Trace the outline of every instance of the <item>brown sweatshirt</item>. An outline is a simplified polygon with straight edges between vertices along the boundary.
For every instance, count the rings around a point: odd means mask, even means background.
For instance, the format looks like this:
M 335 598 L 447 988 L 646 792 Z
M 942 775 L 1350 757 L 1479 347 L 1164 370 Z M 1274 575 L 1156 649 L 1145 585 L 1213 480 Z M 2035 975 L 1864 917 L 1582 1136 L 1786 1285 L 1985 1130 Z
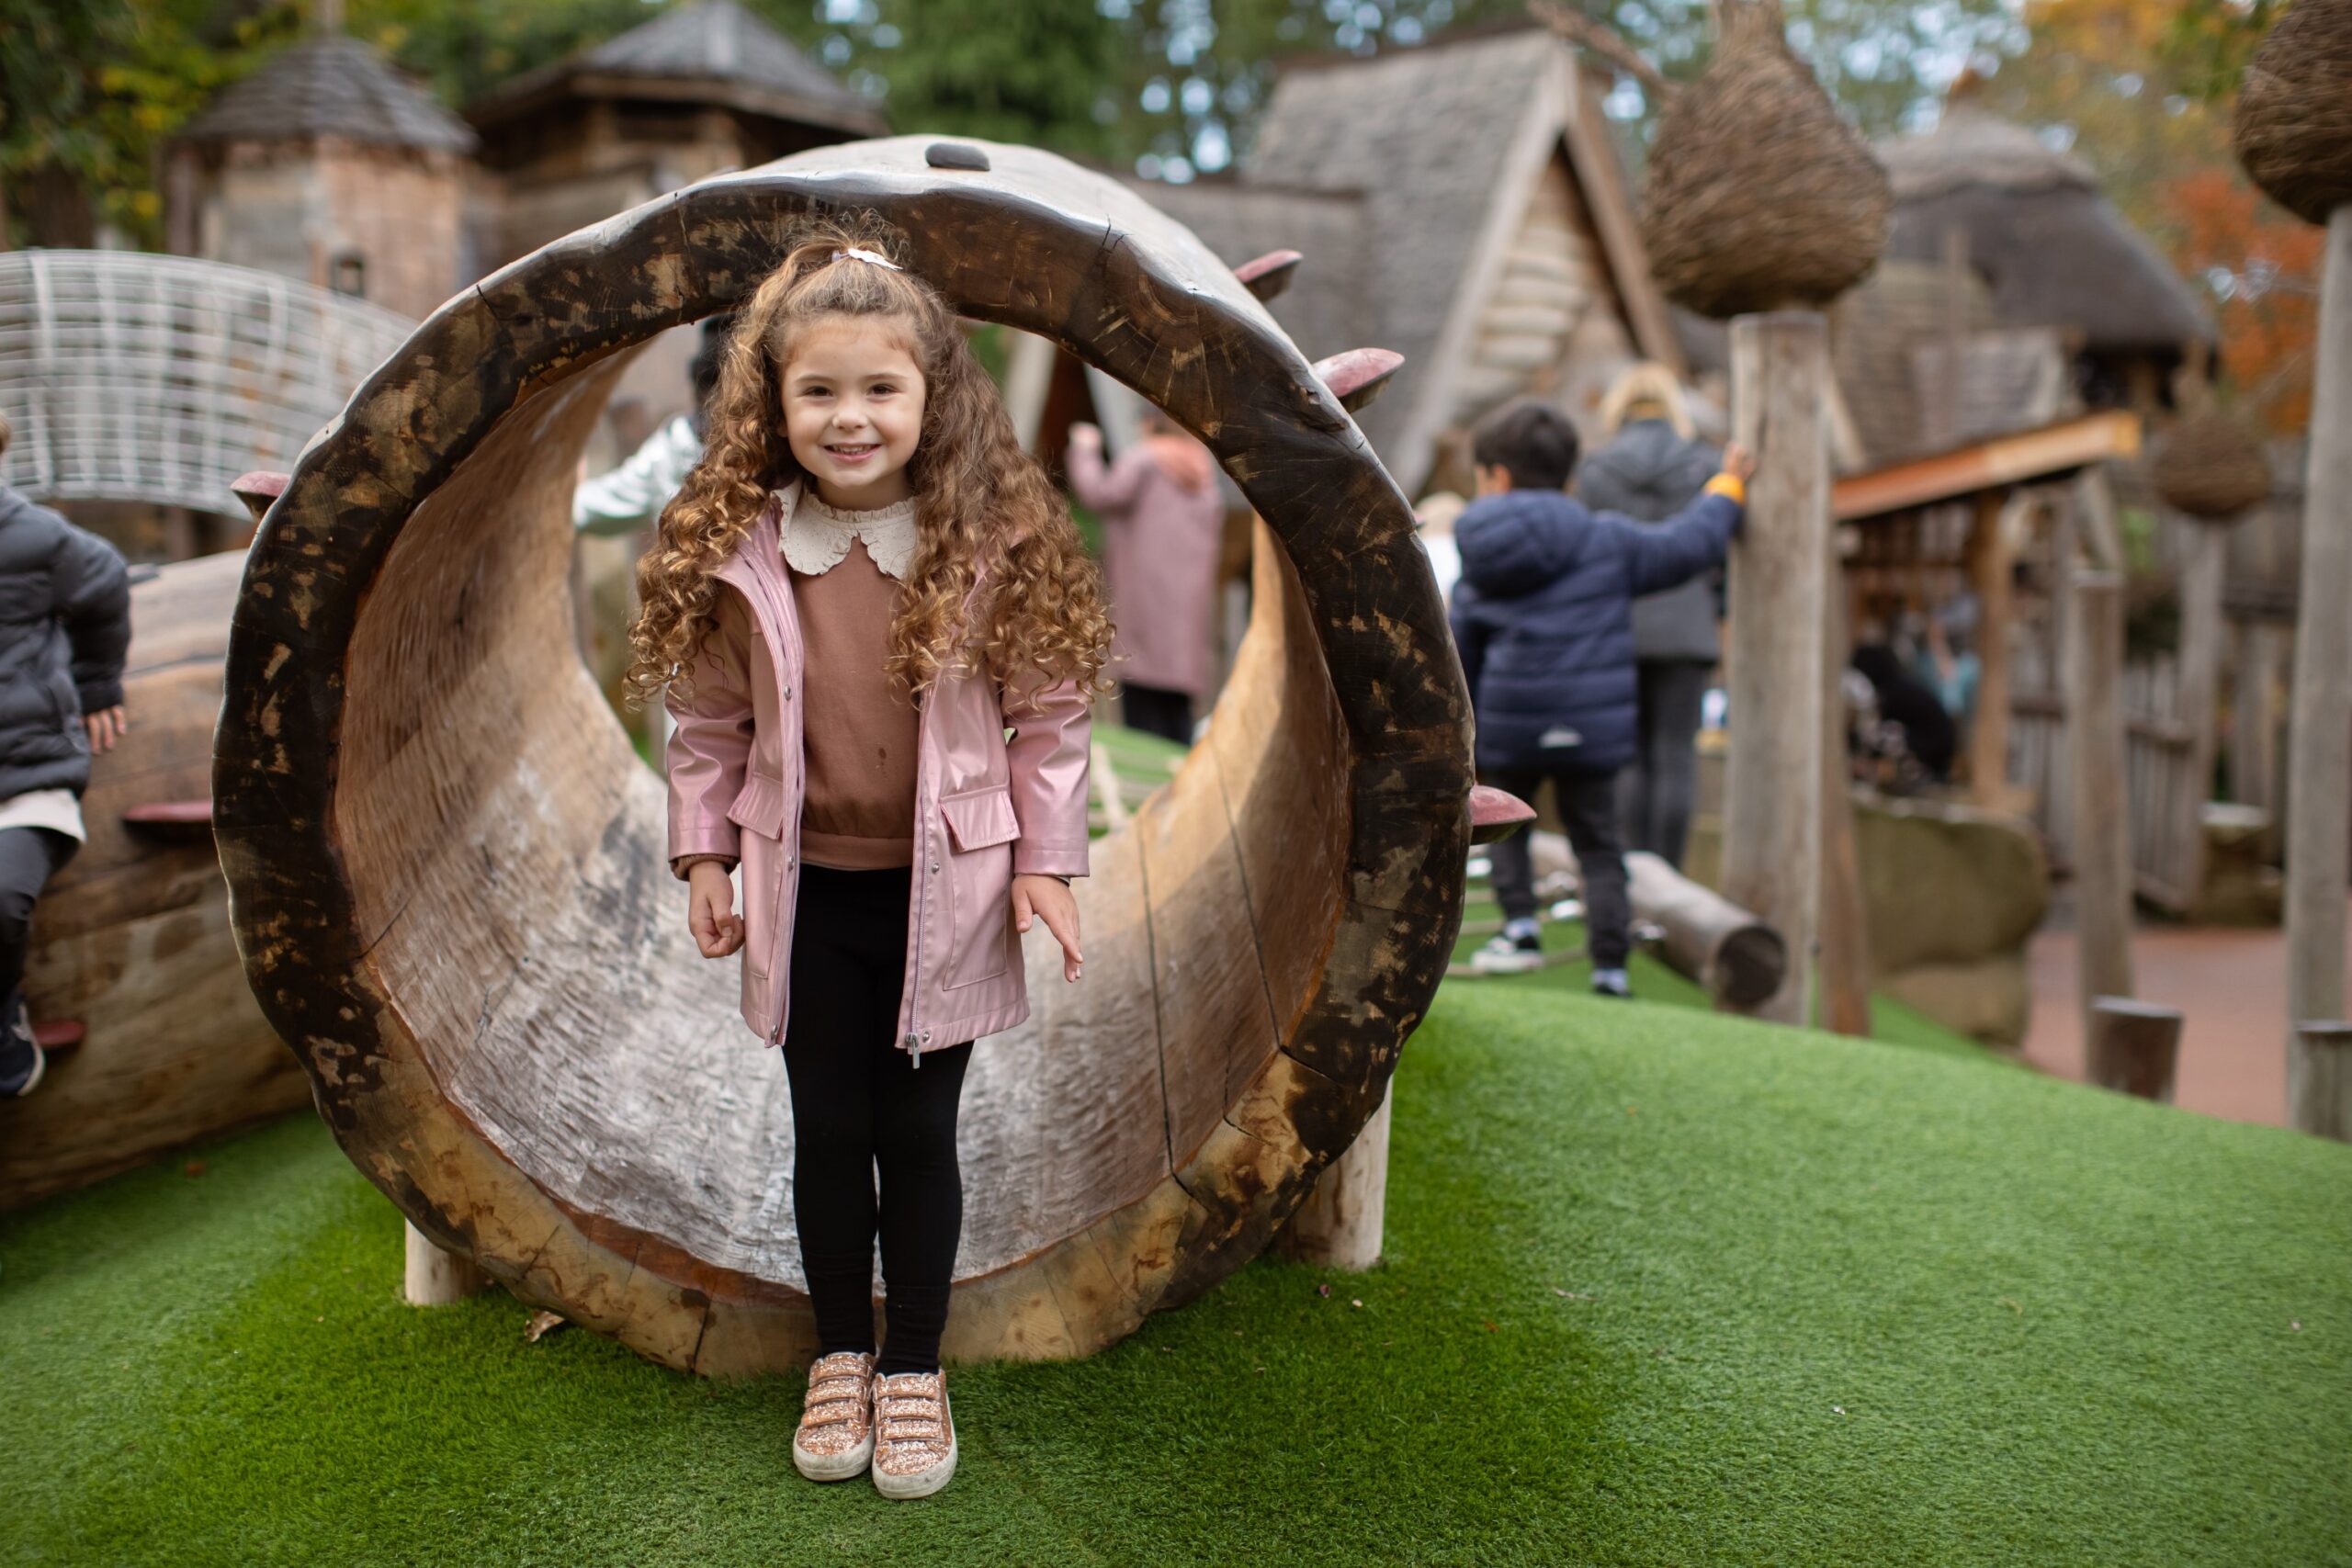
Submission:
M 881 571 L 859 537 L 837 563 L 820 573 L 790 572 L 805 656 L 802 715 L 806 766 L 799 852 L 804 863 L 849 871 L 909 866 L 912 862 L 919 718 L 911 704 L 895 691 L 884 670 L 900 584 Z

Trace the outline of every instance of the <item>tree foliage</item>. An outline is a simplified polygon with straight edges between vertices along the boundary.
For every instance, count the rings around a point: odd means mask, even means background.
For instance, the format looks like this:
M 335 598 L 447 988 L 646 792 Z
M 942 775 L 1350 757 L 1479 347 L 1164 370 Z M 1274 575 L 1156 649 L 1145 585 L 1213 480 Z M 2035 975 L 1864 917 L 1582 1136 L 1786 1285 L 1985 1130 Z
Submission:
M 2245 61 L 2283 6 L 2266 0 L 2037 0 L 2028 10 L 2029 46 L 1996 80 L 1996 107 L 2063 142 L 2092 166 L 2108 196 L 2210 301 L 2221 334 L 2223 388 L 2277 430 L 2299 430 L 2309 418 L 2309 346 L 2315 330 L 2317 233 L 2258 195 L 2236 164 L 2229 138 L 2230 98 Z

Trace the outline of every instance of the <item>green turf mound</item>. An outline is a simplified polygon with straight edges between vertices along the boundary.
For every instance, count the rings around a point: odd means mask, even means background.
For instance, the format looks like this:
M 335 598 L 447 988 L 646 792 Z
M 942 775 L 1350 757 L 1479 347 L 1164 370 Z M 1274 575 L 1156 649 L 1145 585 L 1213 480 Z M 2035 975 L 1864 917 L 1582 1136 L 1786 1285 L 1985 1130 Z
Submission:
M 1088 1364 L 971 1369 L 954 1375 L 965 1461 L 951 1491 L 920 1506 L 798 1481 L 786 1452 L 797 1387 L 684 1380 L 576 1330 L 526 1346 L 522 1306 L 501 1296 L 424 1313 L 400 1304 L 398 1219 L 309 1122 L 291 1122 L 209 1151 L 197 1177 L 175 1162 L 0 1223 L 0 1436 L 18 1460 L 0 1510 L 0 1562 L 94 1563 L 2322 1563 L 2352 1560 L 2352 1148 L 2179 1113 L 2048 1080 L 1980 1057 L 1781 1032 L 1683 1010 L 1602 1003 L 1521 983 L 1450 985 L 1399 1076 L 1387 1264 L 1352 1278 L 1264 1262 Z

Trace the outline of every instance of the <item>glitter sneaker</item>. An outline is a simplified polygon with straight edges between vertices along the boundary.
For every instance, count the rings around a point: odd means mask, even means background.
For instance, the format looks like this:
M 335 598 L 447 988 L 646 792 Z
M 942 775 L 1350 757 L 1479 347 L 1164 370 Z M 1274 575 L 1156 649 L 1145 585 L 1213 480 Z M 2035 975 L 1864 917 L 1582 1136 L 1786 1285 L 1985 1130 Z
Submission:
M 902 1500 L 927 1496 L 944 1487 L 956 1472 L 957 1447 L 942 1372 L 882 1374 L 874 1380 L 873 1393 L 876 1441 L 870 1472 L 876 1489 L 885 1497 Z
M 876 1448 L 872 1404 L 873 1355 L 863 1352 L 838 1352 L 819 1358 L 810 1369 L 802 1417 L 794 1438 L 793 1457 L 796 1467 L 808 1480 L 825 1482 L 852 1478 L 867 1470 Z

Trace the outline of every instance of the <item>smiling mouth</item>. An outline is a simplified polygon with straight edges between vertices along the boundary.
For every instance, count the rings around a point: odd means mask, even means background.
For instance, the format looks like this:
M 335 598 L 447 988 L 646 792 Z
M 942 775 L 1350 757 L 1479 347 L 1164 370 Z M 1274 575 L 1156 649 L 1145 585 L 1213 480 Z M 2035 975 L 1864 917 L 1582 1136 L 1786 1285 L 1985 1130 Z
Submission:
M 878 450 L 878 444 L 848 445 L 844 444 L 829 444 L 824 448 L 828 453 L 837 457 L 849 460 L 860 459 Z

